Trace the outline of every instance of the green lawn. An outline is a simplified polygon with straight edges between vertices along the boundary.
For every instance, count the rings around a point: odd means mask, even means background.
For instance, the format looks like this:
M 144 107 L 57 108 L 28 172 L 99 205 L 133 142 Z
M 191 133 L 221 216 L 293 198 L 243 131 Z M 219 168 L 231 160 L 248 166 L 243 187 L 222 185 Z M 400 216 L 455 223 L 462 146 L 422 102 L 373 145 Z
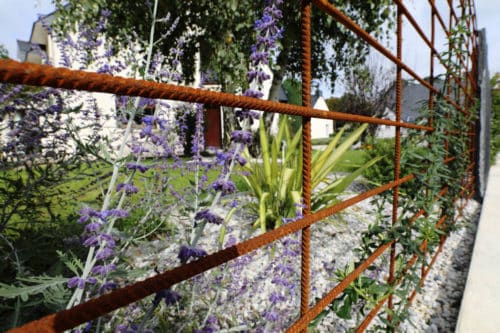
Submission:
M 335 172 L 351 172 L 360 167 L 364 163 L 366 154 L 365 150 L 358 149 L 356 150 L 349 150 L 344 154 L 343 158 L 339 163 L 333 170 Z
M 90 164 L 86 164 L 68 174 L 65 181 L 51 189 L 52 193 L 56 193 L 52 198 L 51 210 L 53 215 L 57 216 L 57 220 L 51 222 L 47 211 L 41 210 L 35 229 L 58 228 L 63 225 L 75 223 L 79 210 L 86 205 L 97 209 L 101 207 L 112 173 L 112 166 L 98 162 Z M 140 193 L 157 185 L 160 178 L 164 177 L 168 184 L 168 188 L 182 194 L 187 189 L 192 188 L 195 181 L 195 172 L 184 168 L 168 168 L 163 172 L 159 166 L 151 168 L 143 174 L 136 171 L 133 182 L 141 192 L 135 195 L 131 195 L 127 202 L 128 206 L 138 206 L 142 197 Z M 361 150 L 351 150 L 346 152 L 342 161 L 335 167 L 334 172 L 350 172 L 362 165 L 366 153 Z M 248 188 L 243 178 L 239 173 L 238 167 L 231 177 L 239 191 L 247 191 Z M 15 214 L 10 221 L 11 226 L 16 225 L 16 230 L 22 230 L 28 226 L 33 227 L 30 221 L 22 221 Z M 208 173 L 208 183 L 214 181 L 219 174 L 219 170 L 212 169 Z M 126 180 L 123 174 L 118 179 L 117 184 Z M 120 194 L 115 194 L 112 200 L 116 203 Z M 8 177 L 10 172 L 3 171 L 3 176 Z M 168 192 L 163 195 L 170 195 Z

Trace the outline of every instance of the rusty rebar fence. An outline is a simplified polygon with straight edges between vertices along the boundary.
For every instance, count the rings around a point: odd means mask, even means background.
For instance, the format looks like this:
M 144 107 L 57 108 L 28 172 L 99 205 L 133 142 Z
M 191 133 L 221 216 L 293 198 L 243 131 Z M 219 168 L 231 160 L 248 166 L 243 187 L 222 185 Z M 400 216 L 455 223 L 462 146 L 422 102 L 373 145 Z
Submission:
M 302 0 L 302 106 L 295 106 L 225 93 L 133 79 L 34 64 L 22 63 L 11 60 L 0 60 L 0 82 L 50 87 L 161 99 L 165 99 L 258 110 L 282 114 L 301 116 L 303 121 L 303 190 L 304 216 L 298 220 L 237 244 L 139 282 L 127 286 L 11 330 L 11 332 L 61 332 L 87 322 L 158 292 L 278 240 L 295 232 L 302 231 L 302 253 L 300 317 L 289 327 L 288 332 L 297 332 L 307 330 L 307 326 L 378 258 L 389 250 L 390 262 L 387 284 L 397 286 L 402 278 L 395 275 L 396 239 L 381 245 L 322 298 L 310 307 L 310 226 L 359 202 L 384 192 L 393 190 L 392 225 L 398 224 L 399 187 L 415 178 L 414 174 L 402 175 L 400 168 L 402 129 L 412 129 L 430 133 L 434 130 L 432 115 L 424 126 L 401 120 L 403 74 L 411 77 L 429 90 L 429 107 L 431 111 L 437 97 L 443 98 L 456 112 L 469 113 L 477 93 L 477 46 L 475 10 L 472 0 L 460 0 L 457 7 L 452 0 L 446 2 L 449 12 L 448 24 L 436 5 L 436 0 L 429 0 L 431 32 L 427 35 L 401 0 L 393 0 L 397 8 L 396 55 L 340 10 L 326 0 Z M 358 36 L 396 66 L 396 120 L 381 119 L 337 112 L 327 112 L 311 108 L 311 28 L 311 11 L 313 7 L 328 15 Z M 312 117 L 360 123 L 366 123 L 391 126 L 395 129 L 395 144 L 394 177 L 393 181 L 316 212 L 311 212 L 311 121 Z M 429 77 L 425 79 L 403 61 L 402 48 L 403 19 L 407 20 L 428 48 L 430 60 Z M 450 36 L 452 28 L 465 16 L 467 31 L 465 51 L 456 56 L 462 68 L 458 74 L 451 71 L 436 46 L 436 32 L 439 28 L 446 36 Z M 472 170 L 475 166 L 475 127 L 471 124 L 464 124 L 463 132 L 453 134 L 470 136 L 469 163 L 465 179 L 457 180 L 464 186 L 460 196 L 469 199 L 474 192 L 475 180 Z M 358 333 L 364 331 L 386 303 L 389 310 L 394 307 L 393 294 L 386 296 L 371 310 L 357 329 Z M 436 61 L 450 73 L 445 80 L 459 89 L 454 92 L 449 91 L 441 92 L 434 82 Z M 420 284 L 424 281 L 446 241 L 442 236 L 436 253 L 427 253 L 427 241 L 423 241 L 419 249 L 431 259 L 428 265 L 422 264 L 420 272 Z M 409 270 L 418 261 L 415 253 L 405 265 L 405 270 Z M 443 214 L 435 227 L 440 229 L 447 216 Z M 457 157 L 449 156 L 444 160 L 435 163 L 448 163 Z M 426 213 L 422 210 L 413 216 L 413 221 Z M 416 294 L 416 289 L 407 300 L 411 303 Z M 445 186 L 439 195 L 444 195 L 448 190 Z M 457 46 L 450 43 L 450 49 Z

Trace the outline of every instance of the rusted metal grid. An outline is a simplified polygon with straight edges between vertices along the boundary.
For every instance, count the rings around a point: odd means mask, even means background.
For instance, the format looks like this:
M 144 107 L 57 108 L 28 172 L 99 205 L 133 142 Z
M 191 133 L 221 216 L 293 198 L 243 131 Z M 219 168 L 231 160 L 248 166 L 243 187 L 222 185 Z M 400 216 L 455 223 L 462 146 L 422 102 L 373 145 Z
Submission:
M 55 313 L 11 330 L 11 332 L 60 332 L 72 328 L 146 297 L 248 253 L 298 231 L 302 230 L 302 253 L 300 318 L 289 328 L 288 332 L 304 331 L 312 320 L 337 297 L 379 257 L 386 251 L 390 251 L 389 283 L 396 285 L 400 283 L 394 276 L 394 264 L 396 252 L 395 241 L 382 244 L 364 261 L 310 308 L 310 226 L 319 221 L 359 202 L 388 190 L 393 190 L 393 223 L 397 223 L 399 186 L 414 179 L 414 175 L 400 175 L 401 129 L 407 128 L 431 132 L 433 121 L 431 116 L 426 127 L 401 121 L 402 93 L 402 75 L 403 71 L 429 89 L 429 106 L 432 110 L 435 97 L 440 95 L 459 112 L 467 112 L 476 95 L 476 38 L 473 32 L 468 38 L 465 52 L 458 59 L 464 68 L 462 74 L 448 76 L 460 89 L 458 95 L 448 92 L 443 95 L 433 84 L 435 59 L 446 69 L 445 63 L 435 46 L 435 34 L 437 22 L 447 37 L 459 19 L 452 0 L 447 1 L 449 9 L 449 22 L 447 26 L 434 0 L 428 0 L 431 11 L 431 36 L 426 35 L 401 0 L 393 0 L 397 8 L 397 54 L 395 55 L 327 0 L 302 0 L 302 106 L 295 106 L 224 93 L 208 91 L 187 87 L 145 81 L 33 64 L 21 63 L 11 60 L 0 60 L 0 82 L 42 86 L 182 101 L 234 107 L 301 116 L 303 120 L 303 186 L 304 218 L 181 266 L 93 299 L 69 309 Z M 329 112 L 311 109 L 311 9 L 313 5 L 346 27 L 396 65 L 396 120 L 379 119 L 337 112 Z M 395 128 L 395 160 L 394 181 L 363 193 L 317 212 L 311 212 L 311 117 L 391 126 Z M 402 61 L 402 17 L 407 19 L 428 47 L 430 55 L 429 81 L 425 80 Z M 356 330 L 363 332 L 387 301 L 389 309 L 393 307 L 392 294 L 377 304 Z M 462 15 L 466 15 L 469 31 L 475 31 L 475 11 L 471 0 L 460 0 Z M 468 135 L 472 137 L 469 149 L 470 163 L 467 169 L 469 175 L 474 167 L 475 145 L 475 127 L 471 124 L 464 128 L 464 132 L 453 135 Z M 421 284 L 427 275 L 444 245 L 446 238 L 442 237 L 439 247 L 431 257 L 430 265 L 421 267 Z M 468 200 L 474 193 L 474 176 L 461 180 L 463 187 L 461 195 Z M 418 261 L 415 254 L 406 264 L 406 272 Z M 443 215 L 436 225 L 438 229 L 447 218 Z M 413 221 L 424 214 L 422 210 L 413 216 Z M 419 249 L 425 252 L 427 244 L 424 240 Z M 451 162 L 455 157 L 450 155 L 443 163 Z M 409 297 L 410 303 L 416 295 L 416 289 Z M 448 190 L 445 186 L 439 195 L 445 194 Z

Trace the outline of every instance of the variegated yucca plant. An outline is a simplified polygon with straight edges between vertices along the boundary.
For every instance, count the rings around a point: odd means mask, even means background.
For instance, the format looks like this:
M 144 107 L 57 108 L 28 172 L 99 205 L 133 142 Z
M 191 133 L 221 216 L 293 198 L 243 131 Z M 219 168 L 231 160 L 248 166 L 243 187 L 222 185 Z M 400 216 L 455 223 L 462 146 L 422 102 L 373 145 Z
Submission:
M 300 216 L 302 191 L 302 142 L 300 128 L 295 134 L 291 132 L 287 116 L 282 116 L 280 122 L 277 134 L 271 137 L 265 129 L 263 119 L 260 120 L 259 132 L 261 149 L 261 158 L 254 159 L 250 157 L 248 150 L 244 152 L 244 157 L 250 162 L 246 164 L 245 169 L 248 173 L 244 178 L 252 193 L 258 201 L 249 204 L 259 215 L 253 226 L 260 226 L 262 231 L 280 226 L 284 219 Z M 311 182 L 313 191 L 312 202 L 312 210 L 316 211 L 334 204 L 339 194 L 343 192 L 363 171 L 378 161 L 379 157 L 372 159 L 351 173 L 340 175 L 332 173 L 334 169 L 344 158 L 345 154 L 359 138 L 368 125 L 363 124 L 350 133 L 347 137 L 343 138 L 345 128 L 341 129 L 332 139 L 325 149 L 313 151 Z

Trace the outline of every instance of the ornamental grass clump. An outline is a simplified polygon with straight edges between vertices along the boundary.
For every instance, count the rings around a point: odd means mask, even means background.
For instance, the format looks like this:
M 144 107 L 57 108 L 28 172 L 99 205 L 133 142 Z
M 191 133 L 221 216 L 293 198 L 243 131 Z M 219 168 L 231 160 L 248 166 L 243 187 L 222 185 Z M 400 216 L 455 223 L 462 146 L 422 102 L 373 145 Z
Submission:
M 282 116 L 279 124 L 278 133 L 272 137 L 267 134 L 262 118 L 261 120 L 259 130 L 262 155 L 256 159 L 252 159 L 248 151 L 245 151 L 244 157 L 251 162 L 244 167 L 248 173 L 244 178 L 252 194 L 257 200 L 249 206 L 259 215 L 254 225 L 264 231 L 278 227 L 282 224 L 283 219 L 292 218 L 297 215 L 297 210 L 301 211 L 302 183 L 302 145 L 300 128 L 296 133 L 292 133 L 286 116 Z M 343 138 L 344 129 L 339 131 L 323 151 L 313 151 L 312 164 L 312 207 L 313 211 L 328 207 L 335 203 L 338 196 L 359 176 L 378 161 L 381 157 L 374 157 L 348 175 L 335 175 L 334 170 L 342 160 L 344 155 L 361 136 L 368 126 L 364 124 Z

